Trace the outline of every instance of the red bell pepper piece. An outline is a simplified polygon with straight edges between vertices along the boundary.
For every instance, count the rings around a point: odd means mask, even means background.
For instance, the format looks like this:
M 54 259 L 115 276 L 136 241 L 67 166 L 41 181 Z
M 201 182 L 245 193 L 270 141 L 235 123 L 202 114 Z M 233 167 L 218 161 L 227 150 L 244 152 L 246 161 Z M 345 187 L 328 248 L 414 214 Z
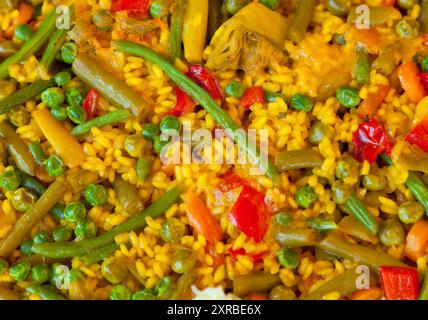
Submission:
M 259 86 L 254 86 L 246 89 L 242 97 L 241 98 L 240 102 L 243 107 L 247 109 L 251 107 L 253 104 L 258 103 L 264 104 L 266 102 L 263 88 Z
M 377 158 L 382 152 L 390 153 L 392 148 L 392 144 L 386 134 L 384 130 L 380 124 L 377 120 L 373 118 L 369 118 L 367 122 L 360 124 L 357 130 L 353 134 L 353 141 L 355 148 L 355 158 L 361 162 L 366 160 L 370 163 L 374 162 Z
M 229 248 L 228 251 L 228 252 L 231 256 L 233 262 L 235 262 L 237 260 L 237 256 L 240 255 L 245 255 L 249 256 L 254 264 L 256 264 L 261 261 L 263 257 L 266 253 L 265 251 L 258 253 L 247 253 L 245 249 L 244 248 L 240 248 L 235 250 L 233 248 Z
M 86 114 L 86 119 L 88 120 L 94 117 L 97 114 L 98 108 L 99 94 L 93 87 L 88 93 L 84 100 L 83 104 L 83 108 Z
M 220 87 L 214 75 L 213 75 L 205 68 L 200 65 L 194 65 L 189 67 L 189 69 L 186 75 L 207 92 L 214 100 L 223 101 L 224 97 Z M 176 105 L 169 113 L 175 116 L 180 116 L 187 113 L 192 112 L 197 104 L 188 94 L 178 87 L 176 87 L 176 92 L 177 100 Z
M 425 119 L 424 119 L 416 125 L 406 137 L 405 140 L 406 141 L 411 144 L 417 146 L 425 152 L 428 152 L 428 118 L 427 118 Z
M 425 90 L 426 91 L 428 91 L 428 73 L 421 73 L 417 74 L 417 75 L 420 80 L 420 84 L 421 83 Z
M 389 300 L 417 300 L 419 293 L 419 282 L 417 270 L 415 268 L 407 267 L 397 267 L 381 266 L 379 272 L 381 283 L 385 298 Z
M 122 11 L 127 11 L 130 15 L 135 16 L 141 17 L 143 16 L 147 16 L 149 8 L 149 0 L 113 0 L 111 4 L 111 12 L 114 13 Z
M 221 181 L 218 186 L 219 189 L 223 192 L 227 192 L 242 186 L 247 185 L 248 185 L 247 181 L 246 181 L 236 174 L 231 171 L 229 171 L 224 175 L 222 176 Z

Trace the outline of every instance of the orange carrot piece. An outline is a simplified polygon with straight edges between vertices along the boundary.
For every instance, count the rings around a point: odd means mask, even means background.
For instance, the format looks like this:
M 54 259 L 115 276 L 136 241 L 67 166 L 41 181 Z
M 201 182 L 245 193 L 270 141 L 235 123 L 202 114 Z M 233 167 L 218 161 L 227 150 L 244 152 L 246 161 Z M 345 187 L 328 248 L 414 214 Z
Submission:
M 374 287 L 375 288 L 364 289 L 360 289 L 353 292 L 350 297 L 350 300 L 380 300 L 382 296 L 382 291 L 380 288 Z
M 413 261 L 416 261 L 419 257 L 423 256 L 428 246 L 428 221 L 424 220 L 420 220 L 413 225 L 409 231 L 407 237 L 407 241 L 405 249 L 405 253 L 407 257 Z
M 247 300 L 269 300 L 267 296 L 265 295 L 253 293 L 254 294 L 251 294 L 247 296 L 246 297 Z
M 410 60 L 401 65 L 398 69 L 397 73 L 402 87 L 405 91 L 408 97 L 412 102 L 417 103 L 425 96 L 425 91 L 422 85 L 418 76 L 419 71 L 416 63 Z
M 189 193 L 187 201 L 187 216 L 192 227 L 195 228 L 198 233 L 204 236 L 209 243 L 213 243 L 222 239 L 222 231 L 220 226 L 218 222 L 215 218 L 202 200 L 196 195 L 192 193 Z
M 364 46 L 368 51 L 370 53 L 374 54 L 379 52 L 379 45 L 381 42 L 381 37 L 377 29 L 373 28 L 365 29 L 360 29 L 354 28 L 350 30 L 349 37 L 354 40 L 358 43 Z
M 17 21 L 18 19 L 18 24 L 25 24 L 29 22 L 30 21 L 34 11 L 34 8 L 30 5 L 24 2 L 22 2 L 19 6 L 19 15 Z
M 383 0 L 383 1 L 382 5 L 385 6 L 394 6 L 396 2 L 396 0 Z
M 367 115 L 369 116 L 373 116 L 377 111 L 385 99 L 391 87 L 388 85 L 379 85 L 378 87 L 378 91 L 374 93 L 369 93 L 367 97 L 361 104 L 358 108 L 356 112 L 356 113 L 359 117 L 364 119 Z

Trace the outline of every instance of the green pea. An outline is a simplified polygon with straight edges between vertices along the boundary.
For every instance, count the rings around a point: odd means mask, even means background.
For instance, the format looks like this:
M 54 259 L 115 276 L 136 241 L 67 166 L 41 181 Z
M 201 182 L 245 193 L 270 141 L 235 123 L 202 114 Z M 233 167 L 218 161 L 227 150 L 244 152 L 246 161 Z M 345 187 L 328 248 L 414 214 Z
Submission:
M 77 201 L 75 202 L 70 203 L 65 207 L 64 212 L 64 218 L 69 222 L 74 223 L 78 222 L 82 220 L 86 217 L 86 208 L 81 202 Z
M 169 218 L 163 226 L 160 232 L 160 237 L 161 237 L 163 241 L 170 243 L 179 243 L 182 237 L 185 235 L 186 231 L 186 226 L 179 220 L 175 218 Z
M 428 71 L 428 55 L 426 56 L 424 56 L 421 60 L 419 64 L 423 73 L 427 73 Z
M 66 71 L 62 71 L 62 72 L 57 73 L 54 78 L 54 79 L 58 86 L 64 86 L 69 83 L 71 79 L 71 75 L 70 73 Z
M 147 289 L 136 291 L 132 296 L 132 300 L 155 300 L 156 298 L 154 291 L 152 289 L 146 288 Z
M 275 9 L 279 6 L 280 2 L 280 0 L 261 0 L 260 3 L 264 5 L 270 9 Z
M 420 25 L 419 24 L 416 20 L 404 19 L 403 19 L 396 24 L 395 29 L 397 34 L 402 38 L 408 38 L 412 39 L 417 37 L 419 34 Z
M 45 230 L 42 230 L 34 234 L 33 239 L 33 243 L 35 244 L 39 244 L 47 242 L 51 242 L 52 241 L 52 237 L 50 233 Z
M 275 219 L 276 223 L 282 226 L 288 226 L 290 223 L 292 219 L 290 213 L 286 212 L 279 212 L 275 217 Z
M 124 142 L 124 148 L 128 153 L 131 157 L 137 158 L 141 156 L 142 154 L 145 143 L 144 142 L 143 137 L 137 134 L 128 135 Z
M 380 227 L 379 232 L 379 238 L 382 244 L 389 247 L 389 246 L 398 245 L 402 243 L 405 237 L 405 232 L 400 222 L 395 219 L 390 219 L 383 221 Z
M 340 34 L 336 33 L 334 34 L 332 39 L 335 44 L 342 46 L 346 44 L 346 40 L 343 34 Z
M 299 262 L 298 256 L 294 250 L 290 248 L 282 248 L 278 253 L 277 257 L 280 264 L 283 267 L 291 269 L 295 269 L 298 266 Z
M 341 181 L 335 181 L 332 185 L 332 195 L 333 199 L 337 204 L 341 205 L 345 204 L 351 194 L 351 187 Z
M 131 290 L 127 287 L 123 285 L 115 285 L 111 290 L 109 296 L 111 301 L 112 300 L 131 300 L 132 296 L 132 294 Z
M 364 188 L 365 188 L 370 191 L 380 191 L 384 189 L 386 185 L 386 180 L 384 176 L 382 175 L 374 175 L 371 174 L 363 176 L 362 181 Z
M 311 127 L 309 134 L 309 140 L 312 144 L 317 145 L 325 138 L 329 139 L 329 140 L 333 138 L 334 132 L 334 131 L 331 126 L 328 125 L 320 121 L 316 121 Z
M 165 299 L 169 297 L 170 296 L 173 283 L 172 278 L 168 276 L 164 276 L 166 277 L 162 277 L 157 283 L 155 287 L 155 292 L 158 298 L 163 299 Z
M 72 239 L 72 230 L 65 226 L 60 226 L 54 230 L 53 233 L 53 240 L 56 242 L 66 242 Z
M 33 282 L 37 284 L 41 284 L 46 282 L 49 281 L 50 277 L 50 269 L 48 265 L 41 263 L 36 265 L 31 269 L 31 278 Z
M 242 96 L 244 92 L 244 87 L 242 83 L 238 81 L 232 81 L 227 85 L 225 90 L 228 95 L 235 98 L 240 99 Z
M 73 106 L 82 106 L 82 105 L 84 101 L 84 94 L 80 88 L 74 86 L 72 87 L 68 87 L 65 91 L 65 98 L 68 105 Z
M 63 121 L 67 119 L 68 117 L 67 113 L 67 109 L 64 107 L 55 107 L 57 108 L 52 108 L 50 112 L 55 119 L 59 121 Z
M 64 94 L 61 88 L 52 87 L 45 90 L 41 95 L 41 99 L 42 101 L 47 107 L 52 108 L 56 108 L 61 106 L 64 102 Z
M 17 282 L 21 282 L 25 280 L 28 276 L 30 272 L 31 266 L 29 262 L 18 262 L 10 267 L 9 272 L 10 277 Z
M 14 126 L 19 127 L 24 126 L 30 123 L 31 119 L 31 116 L 29 111 L 24 106 L 20 106 L 16 108 L 15 108 L 8 112 L 8 116 L 9 120 Z
M 0 259 L 0 274 L 1 274 L 6 271 L 9 267 L 9 265 L 7 261 L 1 258 Z
M 75 235 L 76 236 L 78 240 L 88 239 L 96 237 L 98 230 L 98 229 L 94 222 L 93 222 L 89 220 L 84 220 L 79 222 L 78 222 L 74 231 Z
M 170 115 L 169 115 L 165 117 L 161 120 L 160 127 L 161 132 L 165 133 L 169 131 L 167 130 L 174 130 L 178 132 L 181 130 L 181 124 L 177 117 Z
M 346 0 L 327 0 L 327 9 L 333 14 L 337 16 L 345 16 L 349 13 L 350 7 L 350 1 Z
M 65 63 L 72 64 L 74 60 L 78 53 L 78 48 L 76 44 L 73 42 L 69 41 L 65 43 L 64 43 L 60 50 L 62 59 Z
M 300 110 L 305 112 L 307 113 L 311 111 L 313 107 L 314 103 L 312 99 L 309 97 L 305 95 L 299 94 L 295 94 L 291 99 L 290 103 L 292 108 L 296 110 Z
M 107 203 L 108 195 L 107 196 L 107 191 L 105 187 L 99 184 L 91 184 L 86 187 L 86 188 L 84 192 L 85 198 L 88 203 L 92 206 L 103 205 Z
M 144 125 L 142 132 L 143 137 L 148 140 L 152 140 L 153 141 L 157 135 L 158 136 L 160 133 L 160 131 L 158 126 L 152 123 L 148 123 Z
M 170 4 L 168 0 L 153 0 L 153 1 L 150 6 L 150 13 L 153 18 L 163 18 L 168 16 L 169 10 L 169 6 Z
M 15 190 L 20 186 L 21 182 L 21 178 L 17 172 L 13 171 L 5 171 L 0 177 L 0 186 L 3 190 L 7 191 L 11 191 Z
M 317 196 L 314 189 L 310 185 L 306 185 L 302 187 L 296 192 L 295 199 L 299 207 L 307 209 L 313 206 L 317 199 Z
M 270 291 L 269 298 L 272 300 L 295 300 L 296 298 L 296 296 L 292 289 L 286 287 L 282 285 L 280 285 L 275 287 Z
M 98 10 L 93 13 L 92 17 L 92 21 L 93 23 L 98 29 L 106 31 L 111 30 L 114 22 L 114 20 L 112 16 L 108 10 Z
M 353 178 L 357 179 L 359 174 L 359 162 L 355 159 L 352 157 L 344 155 L 337 163 L 335 173 L 336 177 L 341 180 L 348 178 Z
M 66 108 L 68 118 L 74 123 L 76 124 L 80 124 L 84 122 L 86 119 L 86 114 L 84 110 L 81 106 L 73 105 L 75 106 L 70 106 Z
M 401 221 L 406 224 L 411 224 L 415 223 L 421 219 L 424 215 L 424 207 L 419 203 L 415 201 L 410 201 L 405 203 L 401 204 L 398 210 L 398 216 Z
M 65 167 L 64 163 L 60 157 L 54 154 L 51 154 L 47 159 L 44 164 L 44 167 L 48 175 L 52 177 L 57 177 L 61 175 L 65 172 Z
M 14 208 L 15 209 L 20 212 L 25 212 L 31 208 L 34 204 L 36 202 L 37 198 L 34 194 L 28 191 L 24 188 L 19 188 L 13 192 L 11 200 L 11 203 Z
M 15 28 L 15 37 L 20 40 L 24 42 L 26 42 L 31 39 L 31 38 L 34 34 L 33 30 L 31 28 L 28 24 L 22 24 Z
M 226 7 L 228 12 L 233 15 L 235 14 L 241 9 L 249 3 L 249 0 L 226 0 Z
M 185 273 L 191 271 L 194 267 L 196 263 L 196 257 L 192 251 L 193 250 L 187 249 L 179 249 L 175 254 L 172 260 L 171 267 L 173 271 L 180 274 Z
M 28 256 L 32 254 L 32 251 L 31 251 L 33 244 L 32 240 L 27 240 L 23 241 L 20 247 L 20 251 L 21 251 L 23 255 Z
M 336 92 L 336 97 L 341 105 L 347 108 L 353 108 L 357 106 L 358 106 L 361 101 L 358 90 L 354 88 L 348 87 L 341 87 L 343 88 L 339 88 Z
M 114 257 L 106 259 L 102 262 L 101 268 L 102 276 L 108 281 L 113 284 L 117 284 L 125 280 L 129 272 L 125 264 L 119 259 L 115 257 Z
M 266 100 L 266 101 L 270 102 L 274 102 L 279 98 L 283 98 L 282 94 L 281 93 L 266 91 L 264 92 L 264 96 Z
M 168 145 L 169 141 L 163 141 L 161 137 L 162 136 L 156 136 L 153 143 L 153 147 L 154 151 L 158 154 L 162 154 L 161 153 L 164 147 L 166 147 Z

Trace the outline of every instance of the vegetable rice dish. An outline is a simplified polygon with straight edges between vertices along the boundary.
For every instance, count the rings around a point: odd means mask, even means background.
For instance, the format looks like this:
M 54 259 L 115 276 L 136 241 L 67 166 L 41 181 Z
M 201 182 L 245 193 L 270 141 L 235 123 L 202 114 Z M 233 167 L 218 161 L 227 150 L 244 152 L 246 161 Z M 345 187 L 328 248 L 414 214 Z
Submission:
M 185 300 L 190 299 L 267 300 L 428 300 L 428 0 L 25 0 L 0 0 L 0 300 Z

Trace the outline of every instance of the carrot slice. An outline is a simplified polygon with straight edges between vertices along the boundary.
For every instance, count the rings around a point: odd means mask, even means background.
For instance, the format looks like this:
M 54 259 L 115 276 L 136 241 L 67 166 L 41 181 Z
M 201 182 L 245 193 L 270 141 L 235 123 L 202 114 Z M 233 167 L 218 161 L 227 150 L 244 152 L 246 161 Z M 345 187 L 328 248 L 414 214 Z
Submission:
M 29 22 L 30 21 L 34 11 L 34 8 L 30 5 L 24 2 L 19 5 L 19 9 L 18 24 L 25 24 Z
M 382 296 L 382 290 L 379 288 L 374 287 L 376 288 L 363 289 L 355 290 L 350 297 L 351 300 L 380 300 Z
M 373 116 L 377 111 L 385 99 L 391 87 L 388 85 L 379 85 L 378 87 L 378 91 L 374 93 L 369 93 L 367 97 L 361 104 L 358 108 L 356 112 L 356 113 L 359 117 L 364 119 L 367 115 L 369 116 Z
M 409 231 L 407 237 L 407 241 L 405 249 L 405 253 L 407 257 L 414 261 L 416 261 L 419 257 L 423 256 L 428 246 L 428 221 L 424 220 L 420 220 L 413 225 Z
M 222 239 L 222 231 L 220 226 L 218 222 L 215 218 L 202 200 L 196 195 L 192 193 L 189 193 L 186 204 L 187 204 L 187 216 L 192 227 L 195 228 L 198 233 L 203 235 L 209 243 L 213 243 Z
M 418 76 L 419 71 L 417 65 L 411 59 L 401 65 L 398 69 L 397 73 L 402 87 L 405 91 L 408 97 L 412 102 L 417 103 L 425 96 L 425 91 L 423 85 L 422 85 Z

